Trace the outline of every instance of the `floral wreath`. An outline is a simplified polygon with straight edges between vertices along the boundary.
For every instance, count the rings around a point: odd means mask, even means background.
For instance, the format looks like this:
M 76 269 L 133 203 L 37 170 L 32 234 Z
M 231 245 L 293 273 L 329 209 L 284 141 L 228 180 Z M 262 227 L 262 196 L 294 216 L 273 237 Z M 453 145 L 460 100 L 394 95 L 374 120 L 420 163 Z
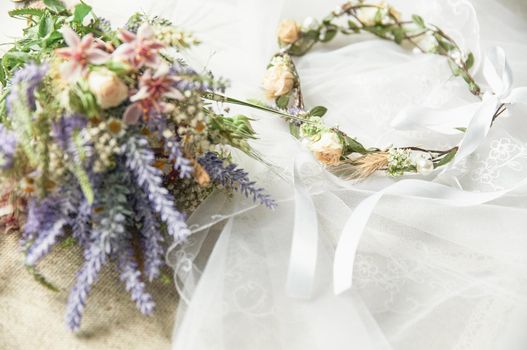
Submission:
M 438 27 L 427 23 L 419 15 L 413 15 L 410 21 L 401 21 L 401 14 L 393 7 L 383 2 L 379 4 L 369 4 L 362 1 L 350 1 L 338 7 L 320 22 L 312 17 L 308 17 L 301 25 L 293 20 L 285 20 L 280 23 L 277 32 L 280 49 L 270 60 L 263 82 L 267 97 L 274 100 L 274 106 L 259 106 L 262 108 L 279 114 L 289 122 L 292 135 L 307 142 L 316 159 L 325 165 L 334 174 L 347 180 L 359 180 L 364 179 L 379 170 L 384 170 L 388 175 L 396 177 L 409 173 L 428 175 L 437 168 L 450 164 L 460 149 L 458 145 L 444 150 L 434 150 L 414 146 L 402 147 L 391 147 L 387 149 L 368 148 L 338 128 L 327 126 L 322 119 L 327 110 L 324 106 L 318 106 L 306 111 L 301 86 L 300 78 L 292 57 L 305 55 L 317 42 L 326 43 L 334 39 L 339 32 L 348 35 L 363 32 L 368 32 L 380 38 L 413 48 L 417 52 L 434 54 L 446 57 L 449 65 L 454 76 L 463 78 L 472 94 L 481 100 L 485 100 L 485 96 L 470 72 L 475 60 L 473 53 L 464 51 L 454 40 Z M 510 103 L 502 93 L 503 99 L 497 100 L 490 123 L 504 113 Z M 347 21 L 344 26 L 339 20 L 346 16 Z M 466 132 L 465 128 L 458 128 L 459 131 Z M 500 95 L 493 91 L 490 95 Z

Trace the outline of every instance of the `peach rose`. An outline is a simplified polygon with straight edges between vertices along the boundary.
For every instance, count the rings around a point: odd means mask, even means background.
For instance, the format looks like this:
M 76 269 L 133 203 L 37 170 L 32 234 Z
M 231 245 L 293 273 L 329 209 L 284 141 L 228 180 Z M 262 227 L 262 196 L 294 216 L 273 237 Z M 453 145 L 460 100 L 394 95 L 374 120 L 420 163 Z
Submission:
M 309 148 L 313 153 L 316 159 L 324 164 L 329 165 L 333 165 L 339 163 L 343 150 L 343 146 L 340 141 L 339 137 L 333 132 L 324 132 L 318 141 L 312 142 Z
M 90 89 L 95 96 L 100 107 L 104 109 L 115 107 L 122 103 L 128 96 L 128 86 L 112 72 L 108 70 L 97 70 L 92 72 L 91 72 L 88 78 L 88 85 Z
M 263 87 L 266 92 L 267 97 L 271 99 L 284 95 L 291 91 L 294 85 L 295 80 L 294 76 L 291 72 L 287 64 L 282 62 L 280 62 L 268 68 L 263 81 Z
M 279 24 L 277 32 L 280 42 L 287 44 L 293 43 L 299 38 L 300 34 L 300 29 L 296 21 L 292 20 L 284 20 Z

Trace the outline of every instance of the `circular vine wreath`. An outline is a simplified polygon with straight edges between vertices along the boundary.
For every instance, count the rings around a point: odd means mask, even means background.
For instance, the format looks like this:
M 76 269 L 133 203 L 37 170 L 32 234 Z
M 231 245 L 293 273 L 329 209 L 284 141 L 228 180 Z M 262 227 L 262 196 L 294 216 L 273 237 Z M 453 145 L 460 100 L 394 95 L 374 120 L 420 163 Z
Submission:
M 361 180 L 381 169 L 391 176 L 400 176 L 406 173 L 416 173 L 427 175 L 437 168 L 448 164 L 455 156 L 458 150 L 457 146 L 443 150 L 435 150 L 412 146 L 383 149 L 366 147 L 337 127 L 329 127 L 323 123 L 322 118 L 327 109 L 321 105 L 306 111 L 299 76 L 292 57 L 305 55 L 317 42 L 325 43 L 334 39 L 337 33 L 350 34 L 368 32 L 376 36 L 416 50 L 422 53 L 436 54 L 446 57 L 453 74 L 463 78 L 472 94 L 480 98 L 482 97 L 481 89 L 469 71 L 474 63 L 474 55 L 469 52 L 465 53 L 456 42 L 437 26 L 426 23 L 421 16 L 413 15 L 411 21 L 402 21 L 400 13 L 393 7 L 384 3 L 378 4 L 370 4 L 360 1 L 345 3 L 337 8 L 320 22 L 309 16 L 301 25 L 292 20 L 285 20 L 280 23 L 277 34 L 280 50 L 270 59 L 263 85 L 268 97 L 274 100 L 275 106 L 245 102 L 225 97 L 222 101 L 254 107 L 279 114 L 290 123 L 291 134 L 300 139 L 307 140 L 310 149 L 318 160 L 326 165 L 328 169 L 338 176 L 348 180 Z M 498 106 L 493 116 L 492 121 L 499 117 L 507 108 L 503 103 Z M 343 17 L 347 17 L 346 26 L 336 22 Z

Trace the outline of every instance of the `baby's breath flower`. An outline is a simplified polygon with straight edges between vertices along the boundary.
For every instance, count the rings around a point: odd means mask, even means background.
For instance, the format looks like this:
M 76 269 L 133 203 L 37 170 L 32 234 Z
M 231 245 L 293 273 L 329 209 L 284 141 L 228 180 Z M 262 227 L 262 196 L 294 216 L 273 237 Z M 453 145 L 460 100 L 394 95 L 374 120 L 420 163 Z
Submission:
M 411 156 L 410 151 L 403 149 L 391 148 L 388 152 L 388 166 L 387 173 L 391 176 L 396 177 L 404 175 L 404 172 L 416 166 Z

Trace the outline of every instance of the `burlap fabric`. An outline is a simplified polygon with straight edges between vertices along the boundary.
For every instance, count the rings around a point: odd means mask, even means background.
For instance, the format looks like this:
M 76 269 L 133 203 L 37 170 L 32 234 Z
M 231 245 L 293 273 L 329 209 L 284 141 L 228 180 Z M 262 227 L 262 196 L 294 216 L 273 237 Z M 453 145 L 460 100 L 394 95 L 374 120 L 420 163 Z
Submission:
M 149 289 L 157 303 L 156 313 L 150 317 L 143 316 L 135 307 L 121 282 L 114 266 L 109 266 L 104 269 L 89 298 L 81 330 L 78 334 L 73 334 L 66 328 L 64 317 L 68 293 L 74 282 L 78 268 L 82 262 L 80 250 L 73 248 L 58 247 L 39 264 L 39 271 L 43 273 L 49 281 L 60 288 L 60 292 L 53 292 L 36 282 L 32 275 L 25 269 L 17 235 L 10 234 L 0 236 L 0 350 L 41 350 L 45 349 L 62 350 L 104 349 L 121 350 L 146 349 L 151 350 L 170 349 L 170 339 L 178 298 L 173 285 L 168 285 L 158 282 L 151 285 Z

